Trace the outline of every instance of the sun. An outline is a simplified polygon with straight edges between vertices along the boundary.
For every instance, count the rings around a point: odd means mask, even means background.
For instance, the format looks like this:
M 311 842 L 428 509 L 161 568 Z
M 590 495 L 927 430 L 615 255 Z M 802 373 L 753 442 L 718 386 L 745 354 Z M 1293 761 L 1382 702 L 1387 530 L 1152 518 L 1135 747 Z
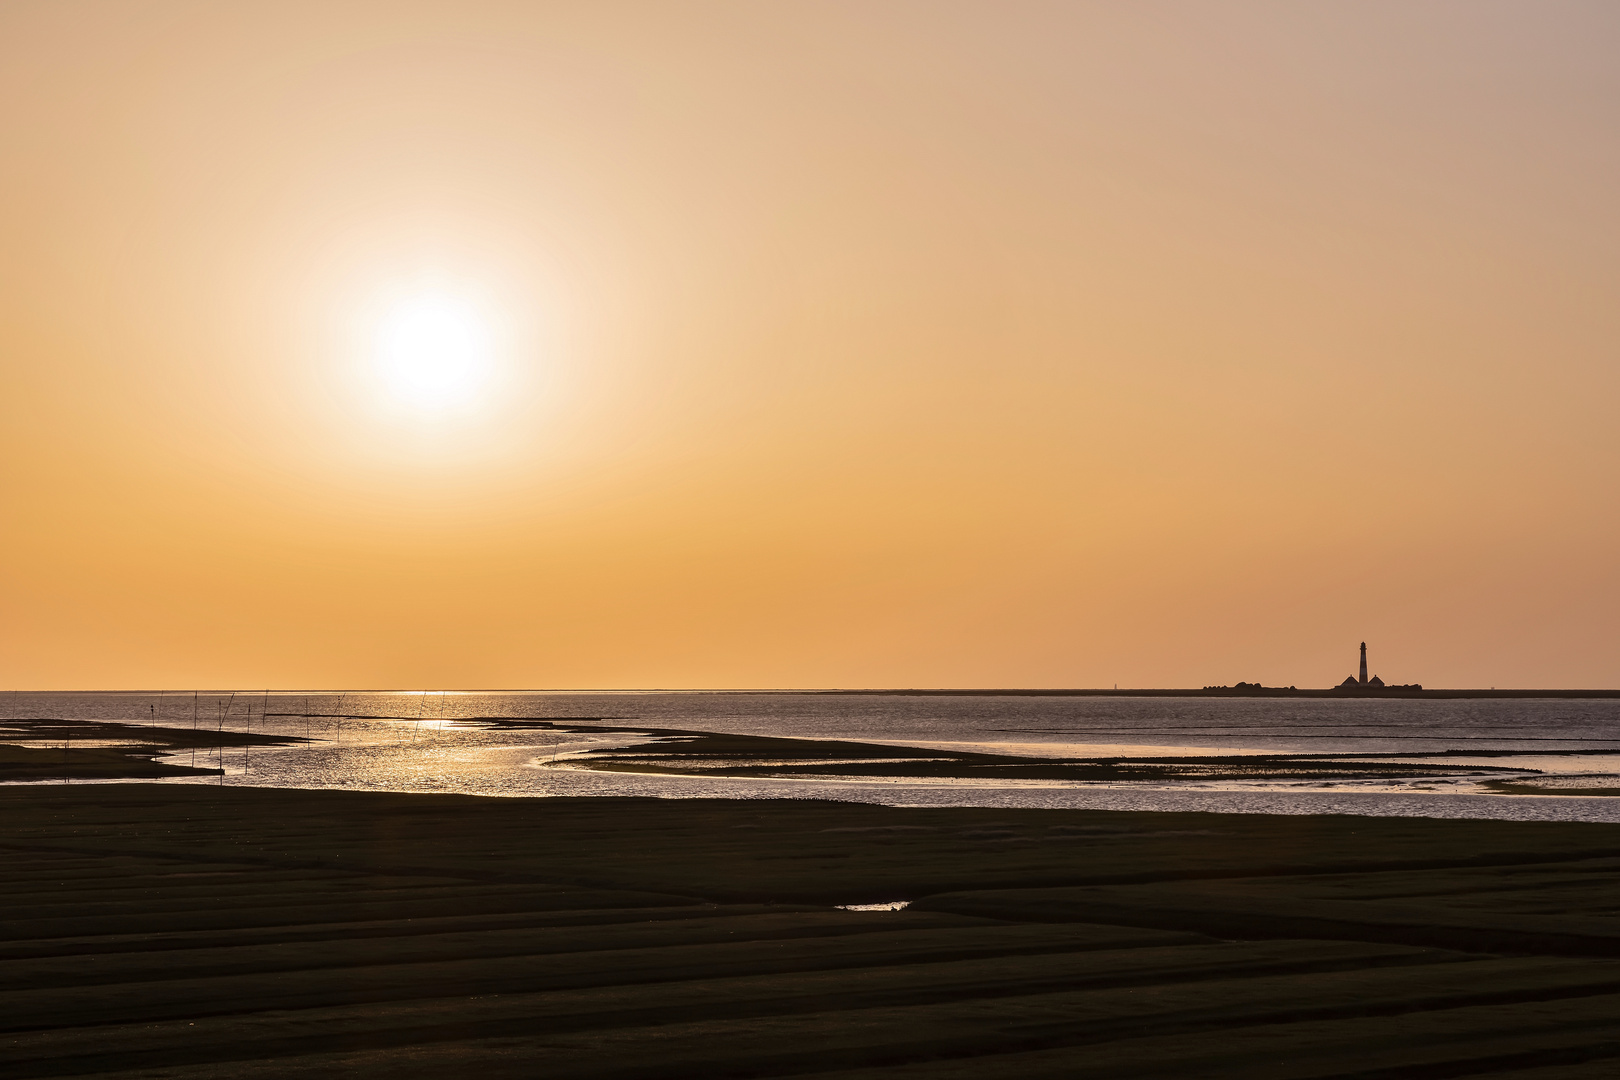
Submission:
M 373 371 L 382 388 L 395 404 L 420 412 L 456 411 L 477 403 L 489 391 L 495 368 L 495 337 L 489 318 L 470 300 L 447 293 L 423 293 L 400 299 L 384 311 L 376 323 L 372 353 Z

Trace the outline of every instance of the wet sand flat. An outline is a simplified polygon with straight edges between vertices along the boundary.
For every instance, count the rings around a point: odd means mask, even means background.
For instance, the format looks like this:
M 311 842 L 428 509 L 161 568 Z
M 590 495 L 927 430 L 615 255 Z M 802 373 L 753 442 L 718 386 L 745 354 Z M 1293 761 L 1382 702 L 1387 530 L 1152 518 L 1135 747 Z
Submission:
M 1536 1080 L 1612 1075 L 1620 1057 L 1620 827 L 1594 824 L 1042 810 L 918 809 L 790 800 L 523 799 L 135 784 L 0 788 L 0 1067 L 6 1076 L 295 1077 L 337 1074 L 414 1077 L 1508 1076 Z M 904 911 L 848 911 L 835 906 L 904 900 Z

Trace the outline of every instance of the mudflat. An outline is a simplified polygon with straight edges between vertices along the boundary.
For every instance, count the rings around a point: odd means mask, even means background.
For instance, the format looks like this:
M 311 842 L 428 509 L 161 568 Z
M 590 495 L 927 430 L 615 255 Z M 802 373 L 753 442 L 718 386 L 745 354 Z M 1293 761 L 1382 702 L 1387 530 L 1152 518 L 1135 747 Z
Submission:
M 748 735 L 656 727 L 601 718 L 473 717 L 454 719 L 452 727 L 562 734 L 623 734 L 630 745 L 599 747 L 568 755 L 564 768 L 609 772 L 743 778 L 840 779 L 861 778 L 1102 783 L 1233 782 L 1340 782 L 1417 780 L 1473 784 L 1496 795 L 1620 796 L 1610 774 L 1544 776 L 1521 759 L 1545 756 L 1547 750 L 1457 750 L 1379 754 L 1275 752 L 1185 756 L 1135 755 L 1033 756 L 855 741 Z M 250 773 L 253 750 L 325 741 L 280 733 L 163 727 L 77 720 L 0 719 L 0 781 L 149 779 L 176 776 L 218 776 L 228 748 L 236 765 Z M 1612 748 L 1560 750 L 1561 757 L 1612 756 Z M 406 717 L 329 715 L 322 719 L 410 720 Z M 278 720 L 307 714 L 272 713 Z
M 1536 1080 L 1614 1075 L 1620 1054 L 1620 825 L 1423 819 L 907 808 L 808 801 L 513 799 L 157 784 L 0 787 L 0 1068 L 6 1076 L 316 1077 L 348 1072 L 369 1077 L 1508 1077 Z M 904 900 L 903 911 L 843 910 Z

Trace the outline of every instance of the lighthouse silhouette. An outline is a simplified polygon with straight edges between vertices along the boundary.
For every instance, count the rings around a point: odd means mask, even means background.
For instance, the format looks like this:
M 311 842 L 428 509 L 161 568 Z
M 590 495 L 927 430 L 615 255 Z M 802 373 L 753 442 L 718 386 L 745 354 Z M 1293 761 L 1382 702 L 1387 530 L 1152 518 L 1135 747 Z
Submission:
M 1387 689 L 1410 691 L 1418 691 L 1422 689 L 1421 684 L 1411 684 L 1389 687 L 1378 676 L 1369 676 L 1366 641 L 1360 644 L 1360 656 L 1359 677 L 1355 675 L 1349 676 L 1334 689 L 1346 692 L 1367 691 L 1381 691 Z

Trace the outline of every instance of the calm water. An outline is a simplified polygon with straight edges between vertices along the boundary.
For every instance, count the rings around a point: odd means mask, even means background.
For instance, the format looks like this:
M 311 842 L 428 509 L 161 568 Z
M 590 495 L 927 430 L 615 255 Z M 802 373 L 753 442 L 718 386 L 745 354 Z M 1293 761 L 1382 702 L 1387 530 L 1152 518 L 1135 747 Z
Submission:
M 1538 771 L 1538 783 L 1586 787 L 1620 785 L 1620 700 L 1468 700 L 1464 701 L 823 696 L 802 694 L 374 694 L 263 694 L 8 694 L 0 698 L 0 716 L 98 720 L 297 735 L 316 740 L 307 745 L 198 753 L 197 766 L 225 766 L 225 777 L 161 782 L 472 793 L 499 796 L 638 795 L 666 797 L 831 798 L 903 805 L 958 805 L 1292 813 L 1324 813 L 1620 821 L 1620 798 L 1488 795 L 1470 780 L 1117 784 L 887 780 L 767 780 L 592 773 L 569 762 L 587 749 L 635 742 L 624 734 L 484 730 L 454 726 L 467 717 L 613 718 L 664 727 L 791 737 L 852 739 L 927 747 L 977 748 L 1012 754 L 1204 755 L 1277 751 L 1385 756 L 1450 754 L 1443 761 Z M 190 765 L 189 750 L 170 760 Z

